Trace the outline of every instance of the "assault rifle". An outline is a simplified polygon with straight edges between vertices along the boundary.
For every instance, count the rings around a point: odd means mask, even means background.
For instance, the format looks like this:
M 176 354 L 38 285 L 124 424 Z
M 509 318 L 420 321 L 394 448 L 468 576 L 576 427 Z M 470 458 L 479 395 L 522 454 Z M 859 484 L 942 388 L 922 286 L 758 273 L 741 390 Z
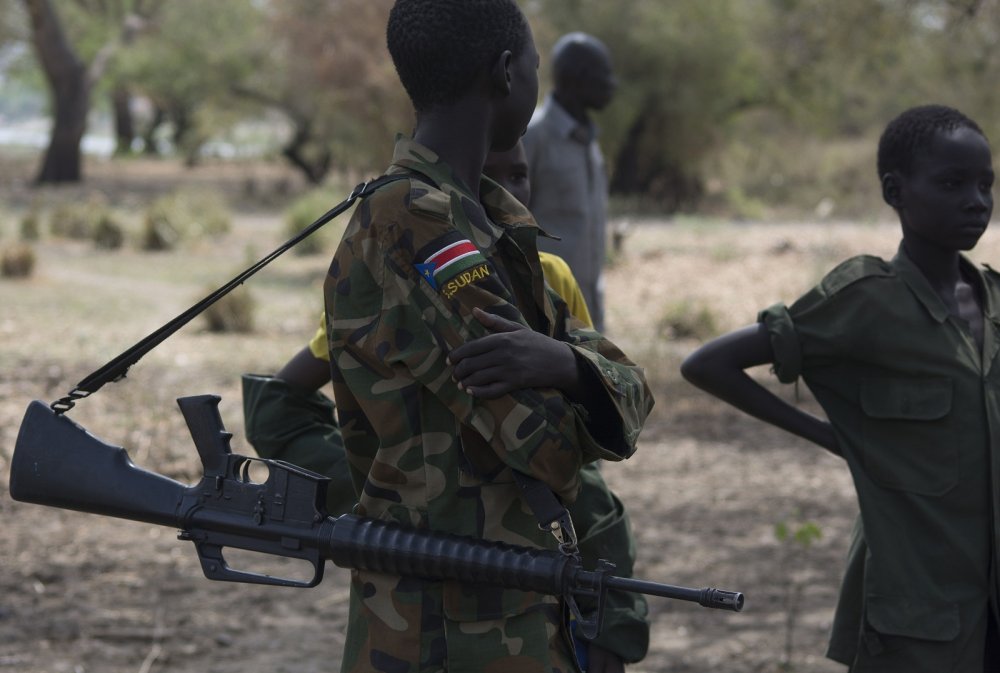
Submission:
M 564 553 L 404 527 L 397 524 L 350 515 L 327 517 L 324 506 L 327 478 L 282 461 L 253 458 L 233 454 L 218 410 L 219 396 L 203 395 L 177 399 L 200 456 L 205 474 L 193 487 L 133 465 L 124 448 L 109 446 L 66 417 L 37 400 L 29 406 L 20 429 L 11 466 L 10 495 L 16 500 L 179 528 L 179 539 L 193 541 L 207 579 L 286 586 L 314 587 L 321 581 L 326 558 L 339 566 L 431 580 L 449 580 L 539 592 L 563 597 L 575 614 L 582 634 L 589 639 L 599 634 L 606 590 L 616 589 L 696 602 L 705 607 L 741 611 L 744 601 L 743 594 L 710 588 L 693 589 L 610 575 L 614 565 L 602 560 L 593 571 L 583 569 L 578 558 Z M 309 561 L 315 571 L 311 580 L 297 580 L 230 568 L 223 553 L 226 547 Z M 586 599 L 596 606 L 590 617 L 582 615 L 576 599 Z M 267 478 L 261 481 L 254 480 L 252 466 L 266 466 Z

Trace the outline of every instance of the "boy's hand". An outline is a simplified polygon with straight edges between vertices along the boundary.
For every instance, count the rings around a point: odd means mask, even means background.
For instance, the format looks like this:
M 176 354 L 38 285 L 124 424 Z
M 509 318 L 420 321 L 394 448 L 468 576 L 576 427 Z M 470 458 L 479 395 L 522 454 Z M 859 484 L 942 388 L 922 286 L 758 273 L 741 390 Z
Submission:
M 570 391 L 578 381 L 579 375 L 575 356 L 568 344 L 551 338 L 522 325 L 475 308 L 472 312 L 476 319 L 493 333 L 461 345 L 449 354 L 448 361 L 454 366 L 453 379 L 458 382 L 459 388 L 476 397 L 491 399 L 525 388 L 554 388 L 564 391 Z

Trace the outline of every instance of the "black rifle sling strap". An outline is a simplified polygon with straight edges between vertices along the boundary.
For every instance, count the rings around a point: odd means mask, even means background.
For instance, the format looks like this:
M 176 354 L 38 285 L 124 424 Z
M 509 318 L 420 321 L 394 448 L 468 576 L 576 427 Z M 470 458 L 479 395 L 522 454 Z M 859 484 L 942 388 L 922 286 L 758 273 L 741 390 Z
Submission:
M 520 471 L 513 470 L 514 481 L 518 485 L 525 500 L 536 519 L 541 530 L 550 532 L 559 544 L 559 548 L 562 553 L 569 556 L 578 556 L 577 537 L 570 513 L 545 483 Z
M 83 379 L 64 397 L 52 403 L 50 407 L 59 416 L 74 407 L 76 401 L 94 393 L 107 383 L 119 380 L 125 376 L 129 368 L 147 353 L 217 301 L 248 279 L 265 266 L 352 206 L 357 199 L 367 197 L 382 186 L 395 181 L 411 177 L 407 172 L 382 176 L 358 185 L 347 198 L 283 244 L 203 299 Z

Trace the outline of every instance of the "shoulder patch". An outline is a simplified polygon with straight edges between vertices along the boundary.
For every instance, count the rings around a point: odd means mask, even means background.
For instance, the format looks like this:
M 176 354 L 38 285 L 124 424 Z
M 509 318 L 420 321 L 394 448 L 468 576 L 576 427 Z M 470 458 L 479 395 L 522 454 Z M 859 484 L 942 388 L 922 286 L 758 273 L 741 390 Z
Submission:
M 889 263 L 878 257 L 870 255 L 860 255 L 844 261 L 828 273 L 821 282 L 821 286 L 828 295 L 832 295 L 863 279 L 874 277 L 890 277 L 896 275 Z
M 434 239 L 418 250 L 414 256 L 414 266 L 422 278 L 434 289 L 442 291 L 449 299 L 458 288 L 477 280 L 484 279 L 492 274 L 485 257 L 475 245 L 455 229 Z M 457 284 L 459 280 L 465 280 L 461 284 Z

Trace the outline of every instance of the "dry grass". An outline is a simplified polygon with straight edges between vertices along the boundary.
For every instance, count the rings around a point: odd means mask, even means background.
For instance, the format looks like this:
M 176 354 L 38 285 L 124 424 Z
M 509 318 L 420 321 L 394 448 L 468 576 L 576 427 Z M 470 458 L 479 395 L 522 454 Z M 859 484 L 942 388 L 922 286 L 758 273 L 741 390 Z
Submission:
M 758 308 L 797 297 L 836 261 L 861 251 L 890 256 L 898 240 L 895 226 L 873 223 L 732 223 L 689 220 L 637 222 L 608 281 L 610 335 L 648 371 L 658 401 L 633 460 L 607 467 L 604 474 L 631 510 L 639 544 L 638 576 L 675 584 L 739 589 L 747 594 L 747 610 L 740 615 L 710 611 L 688 604 L 652 598 L 653 643 L 648 659 L 631 671 L 720 671 L 742 673 L 789 670 L 831 673 L 844 669 L 822 659 L 855 506 L 849 476 L 841 461 L 736 413 L 700 394 L 679 378 L 676 365 L 697 341 L 662 339 L 656 321 L 676 302 L 711 309 L 718 329 L 727 330 L 753 321 Z M 240 214 L 221 238 L 179 252 L 143 253 L 128 247 L 109 252 L 80 241 L 41 240 L 34 276 L 19 282 L 0 281 L 0 517 L 0 666 L 24 672 L 79 671 L 134 673 L 154 651 L 153 671 L 198 672 L 328 671 L 338 659 L 346 620 L 346 575 L 335 569 L 319 589 L 300 591 L 212 583 L 202 578 L 193 550 L 167 530 L 12 502 L 6 492 L 10 456 L 21 414 L 30 399 L 53 400 L 99 365 L 186 308 L 207 287 L 229 279 L 219 271 L 240 268 L 250 250 L 261 255 L 282 240 L 284 225 L 279 213 Z M 311 337 L 321 305 L 320 286 L 328 258 L 286 255 L 251 281 L 259 317 L 254 334 L 212 334 L 195 321 L 146 357 L 125 380 L 82 402 L 72 417 L 104 440 L 127 447 L 136 463 L 186 481 L 198 476 L 197 457 L 172 399 L 211 391 L 223 395 L 221 410 L 236 451 L 243 452 L 239 373 L 273 371 Z M 774 534 L 781 521 L 815 521 L 823 536 L 794 554 Z M 800 591 L 791 661 L 784 662 L 788 587 Z M 1000 254 L 1000 241 L 989 233 L 974 256 L 985 261 Z M 14 219 L 0 239 L 16 238 Z M 794 400 L 794 389 L 778 391 Z

